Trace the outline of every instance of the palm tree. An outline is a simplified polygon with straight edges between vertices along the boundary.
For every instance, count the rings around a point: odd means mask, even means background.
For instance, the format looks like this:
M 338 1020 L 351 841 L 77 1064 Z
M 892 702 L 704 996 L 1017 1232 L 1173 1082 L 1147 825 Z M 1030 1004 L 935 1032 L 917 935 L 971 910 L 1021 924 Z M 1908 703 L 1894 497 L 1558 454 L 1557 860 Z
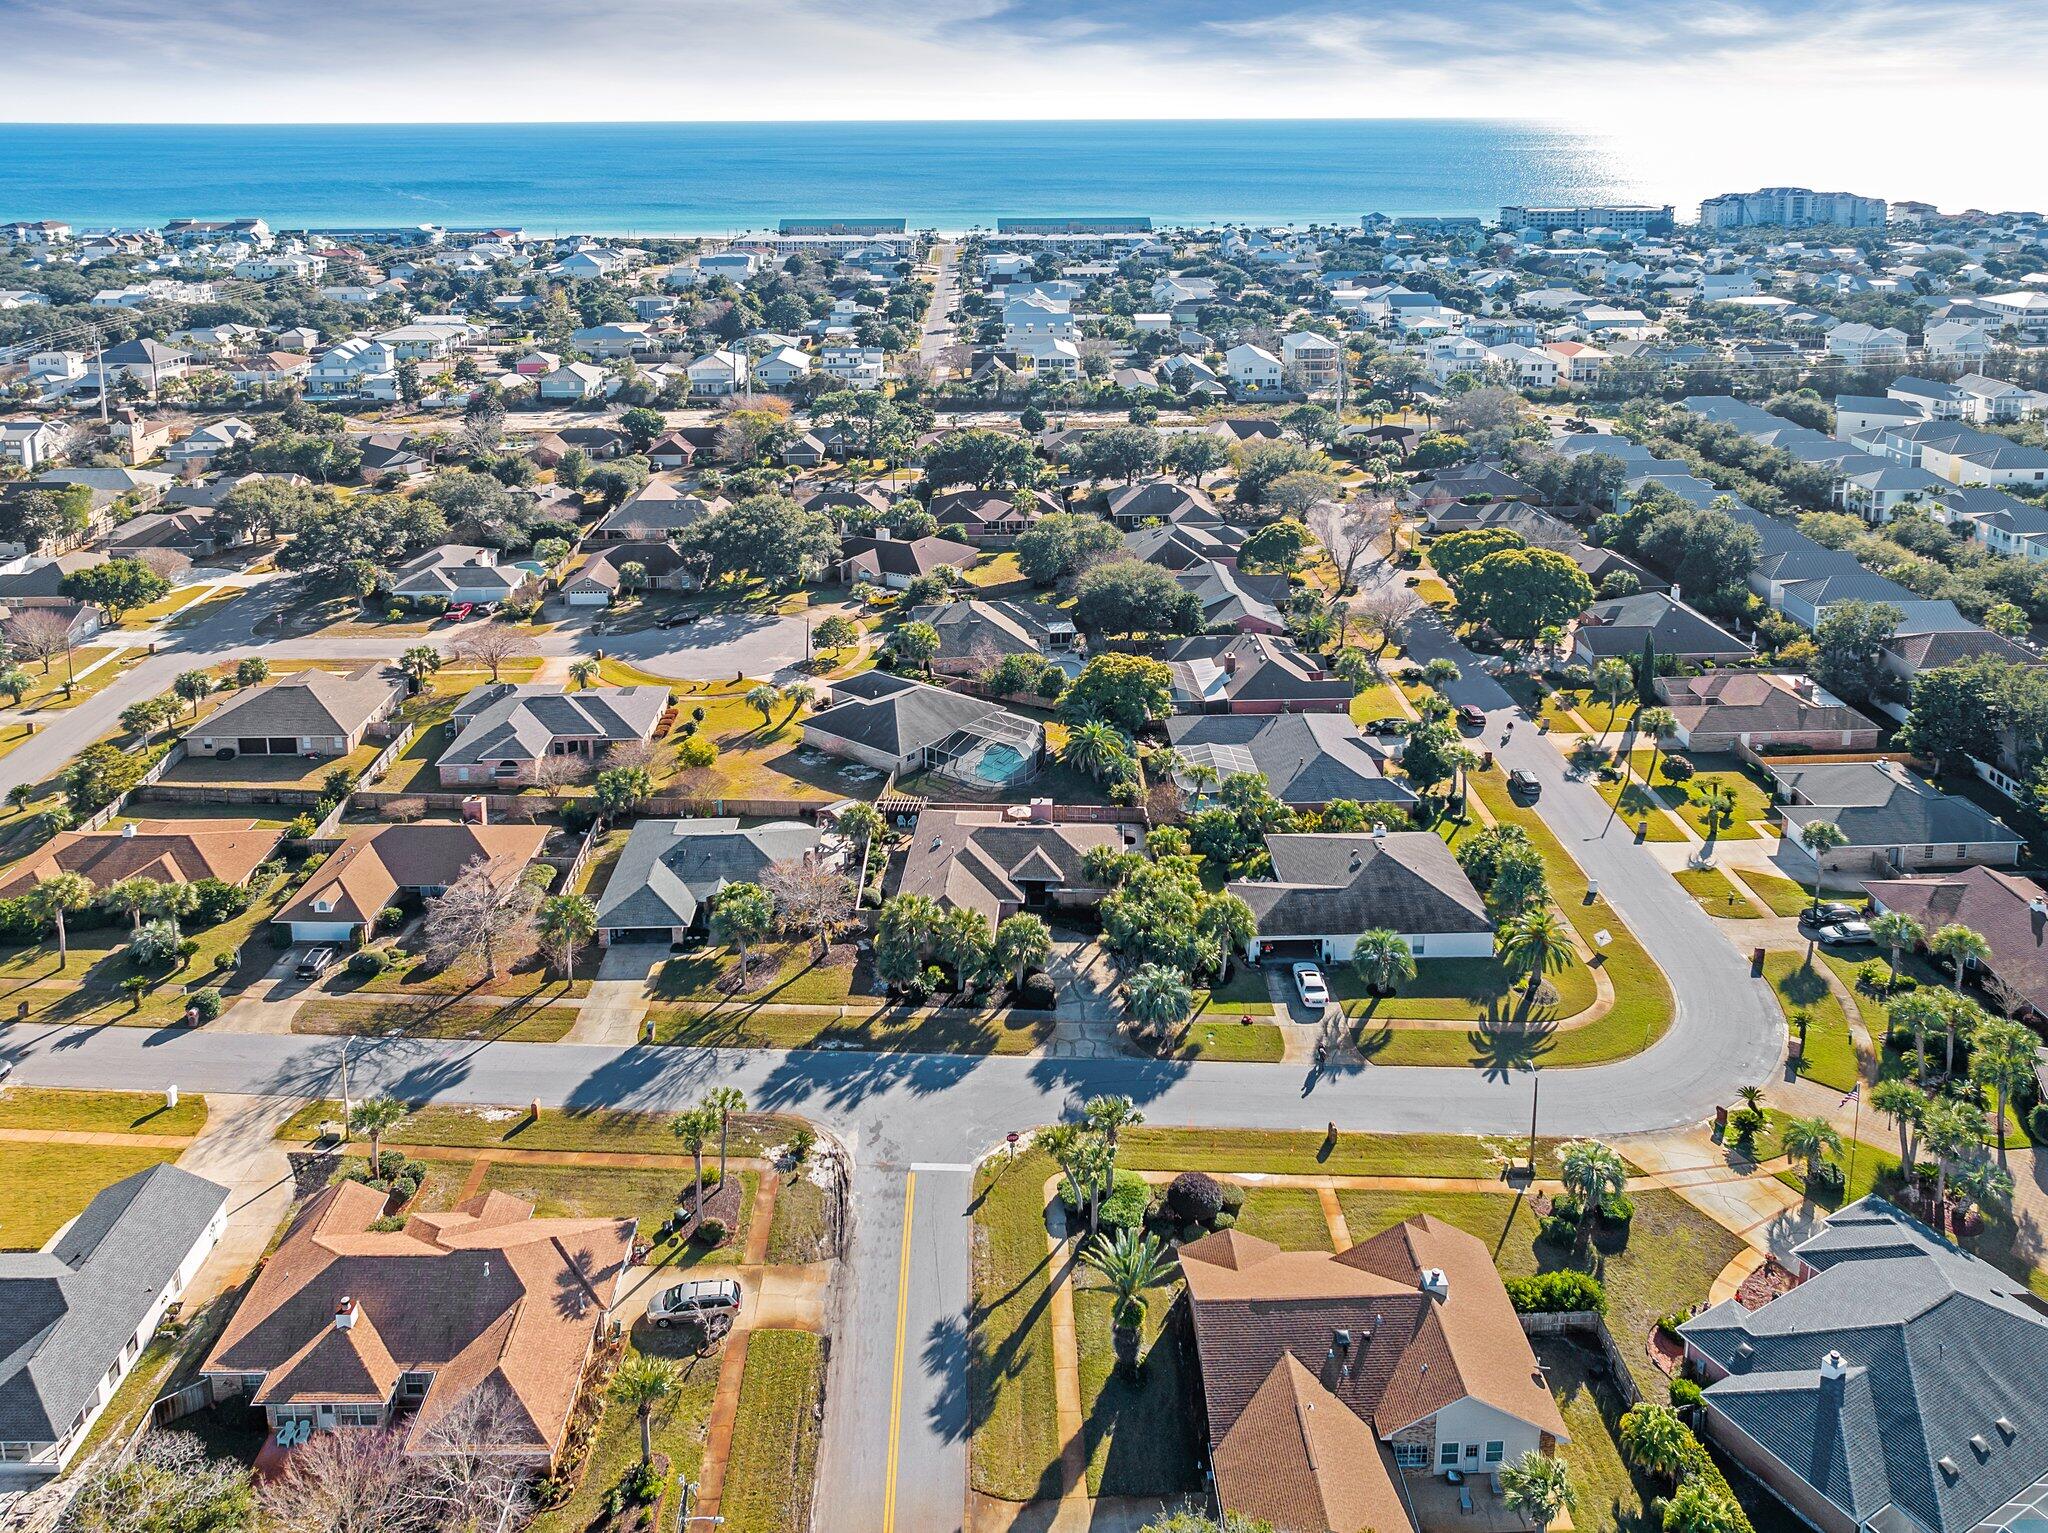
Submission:
M 1089 1129 L 1101 1134 L 1113 1158 L 1118 1147 L 1119 1135 L 1122 1128 L 1139 1126 L 1145 1121 L 1143 1113 L 1128 1096 L 1104 1094 L 1090 1099 L 1083 1106 L 1083 1121 Z
M 811 683 L 799 680 L 789 684 L 782 689 L 782 698 L 790 705 L 790 711 L 785 721 L 785 725 L 800 712 L 814 703 L 817 696 L 817 690 Z
M 1211 896 L 1203 902 L 1196 919 L 1197 933 L 1217 955 L 1219 982 L 1228 979 L 1240 954 L 1246 951 L 1257 934 L 1257 916 L 1241 897 L 1226 892 Z
M 1606 722 L 1598 737 L 1603 746 L 1613 726 L 1621 700 L 1635 687 L 1635 674 L 1628 661 L 1615 657 L 1599 661 L 1593 673 L 1593 695 L 1607 707 Z
M 1815 866 L 1812 908 L 1817 909 L 1820 904 L 1824 874 L 1822 860 L 1827 852 L 1847 844 L 1848 837 L 1840 827 L 1830 820 L 1814 819 L 1802 826 L 1799 836 L 1800 843 L 1813 858 Z
M 1099 720 L 1092 720 L 1072 727 L 1062 751 L 1062 759 L 1067 765 L 1091 778 L 1099 779 L 1130 754 L 1129 742 L 1114 726 Z
M 1186 784 L 1187 800 L 1190 804 L 1203 798 L 1216 788 L 1220 780 L 1220 774 L 1215 766 L 1202 762 L 1193 762 L 1188 765 L 1183 774 Z
M 693 1225 L 701 1223 L 703 1198 L 703 1153 L 715 1124 L 711 1115 L 700 1105 L 679 1113 L 671 1123 L 672 1132 L 693 1156 L 694 1194 Z
M 1559 972 L 1569 966 L 1575 956 L 1568 929 L 1562 919 L 1546 907 L 1534 906 L 1512 918 L 1501 930 L 1497 939 L 1497 954 L 1511 972 L 1525 974 L 1527 978 L 1520 1009 L 1524 1014 L 1533 1003 L 1537 990 L 1547 974 Z
M 1183 972 L 1165 964 L 1145 963 L 1133 973 L 1125 985 L 1127 1011 L 1141 1026 L 1156 1031 L 1163 1041 L 1193 1010 L 1193 996 Z
M 671 1359 L 632 1351 L 618 1366 L 607 1389 L 612 1400 L 637 1412 L 641 1430 L 643 1467 L 652 1464 L 652 1423 L 657 1412 L 665 1411 L 680 1393 L 683 1381 L 680 1367 Z
M 577 948 L 589 942 L 596 934 L 596 905 L 586 894 L 570 893 L 547 898 L 539 906 L 537 931 L 543 943 L 559 952 L 565 977 L 573 985 L 573 960 Z
M 1984 1143 L 1986 1125 L 1981 1108 L 1966 1103 L 1937 1099 L 1928 1108 L 1923 1127 L 1926 1144 L 1935 1160 L 1937 1170 L 1936 1215 L 1938 1223 L 1947 1202 L 1949 1180 L 1958 1162 Z
M 443 659 L 438 649 L 430 645 L 417 645 L 405 649 L 399 658 L 399 669 L 414 681 L 416 689 L 429 676 L 442 667 Z
M 1896 1078 L 1878 1082 L 1872 1089 L 1871 1102 L 1874 1109 L 1891 1119 L 1899 1134 L 1901 1168 L 1910 1177 L 1917 1163 L 1917 1145 L 1916 1132 L 1924 1122 L 1929 1103 L 1927 1094 L 1911 1082 Z
M 1113 1345 L 1119 1367 L 1127 1374 L 1135 1371 L 1145 1309 L 1145 1291 L 1169 1278 L 1175 1265 L 1156 1237 L 1136 1228 L 1127 1228 L 1108 1238 L 1097 1236 L 1082 1248 L 1081 1260 L 1105 1277 L 1112 1297 Z
M 95 891 L 92 882 L 81 874 L 66 871 L 48 874 L 30 893 L 38 916 L 53 921 L 59 950 L 60 970 L 68 958 L 66 915 L 83 909 L 93 898 Z
M 1952 987 L 1955 994 L 1960 995 L 1966 966 L 1987 961 L 1991 954 L 1990 944 L 1981 934 L 1960 923 L 1950 923 L 1939 928 L 1926 940 L 1930 954 L 1953 964 Z
M 355 1104 L 349 1116 L 347 1125 L 351 1133 L 366 1133 L 370 1139 L 370 1171 L 373 1178 L 380 1174 L 382 1134 L 406 1116 L 408 1109 L 403 1102 L 388 1097 L 365 1099 Z
M 1902 952 L 1916 946 L 1926 935 L 1924 928 L 1913 916 L 1901 911 L 1887 911 L 1870 921 L 1872 940 L 1889 950 L 1890 972 L 1886 988 L 1887 994 L 1897 985 Z
M 1005 919 L 995 930 L 991 950 L 991 961 L 1011 972 L 1014 985 L 1021 987 L 1025 974 L 1035 967 L 1042 967 L 1051 953 L 1052 942 L 1049 929 L 1043 919 L 1034 914 L 1021 912 Z
M 585 657 L 573 661 L 568 668 L 570 679 L 580 687 L 586 689 L 593 685 L 601 674 L 601 665 L 596 659 Z
M 1959 1036 L 1966 1043 L 1973 1038 L 1980 1027 L 1990 1020 L 1989 1014 L 1974 1001 L 1966 997 L 1949 995 L 1943 1006 L 1943 1019 L 1946 1044 L 1945 1075 L 1954 1076 L 1954 1052 Z
M 1504 1466 L 1500 1472 L 1503 1502 L 1509 1509 L 1528 1517 L 1538 1533 L 1542 1533 L 1559 1514 L 1574 1509 L 1578 1498 L 1568 1468 L 1562 1461 L 1531 1450 L 1515 1462 Z
M 1738 801 L 1733 789 L 1718 783 L 1710 783 L 1699 787 L 1696 797 L 1707 813 L 1708 831 L 1703 850 L 1703 854 L 1710 854 L 1717 843 L 1720 832 L 1732 820 Z
M 773 711 L 781 699 L 782 693 L 772 683 L 762 682 L 757 684 L 745 694 L 744 702 L 761 713 L 764 730 L 771 720 Z
M 1640 709 L 1634 718 L 1634 726 L 1639 733 L 1648 736 L 1652 743 L 1651 763 L 1645 777 L 1646 783 L 1654 784 L 1664 740 L 1675 732 L 1677 722 L 1673 711 L 1669 707 L 1654 706 Z
M 1826 1153 L 1840 1153 L 1843 1146 L 1842 1136 L 1823 1116 L 1794 1118 L 1786 1124 L 1780 1141 L 1787 1156 L 1804 1162 L 1806 1180 L 1809 1184 L 1818 1173 L 1821 1160 Z
M 1079 1124 L 1065 1123 L 1051 1126 L 1040 1131 L 1036 1137 L 1036 1145 L 1054 1160 L 1066 1181 L 1068 1190 L 1067 1203 L 1078 1210 L 1089 1200 L 1082 1180 L 1084 1143 L 1089 1137 Z
M 140 933 L 143 915 L 155 906 L 160 886 L 155 880 L 140 875 L 123 879 L 106 887 L 99 896 L 100 901 L 107 909 L 130 915 L 132 931 Z
M 1352 959 L 1354 969 L 1361 980 L 1377 995 L 1389 995 L 1416 976 L 1417 968 L 1410 945 L 1398 933 L 1384 928 L 1375 928 L 1363 932 L 1357 940 Z
M 1625 1192 L 1628 1178 L 1627 1165 L 1615 1150 L 1597 1141 L 1579 1140 L 1563 1146 L 1560 1152 L 1560 1181 L 1586 1214 L 1611 1207 Z
M 1689 1460 L 1692 1435 L 1670 1406 L 1645 1403 L 1630 1407 L 1619 1420 L 1619 1442 L 1624 1457 L 1635 1466 L 1670 1481 L 1676 1481 Z
M 1461 679 L 1461 672 L 1456 662 L 1446 657 L 1440 656 L 1430 660 L 1421 670 L 1421 678 L 1426 685 L 1438 690 Z
M 1889 1026 L 1894 1030 L 1902 1024 L 1911 1029 L 1914 1039 L 1917 1058 L 1916 1081 L 1924 1089 L 1927 1078 L 1926 1039 L 1930 1027 L 1943 1023 L 1946 1008 L 1936 992 L 1913 989 L 1892 999 L 1889 1008 Z
M 702 1109 L 716 1120 L 719 1139 L 719 1168 L 722 1186 L 726 1174 L 730 1117 L 746 1113 L 749 1107 L 746 1097 L 737 1087 L 721 1086 L 708 1091 L 701 1105 Z
M 1745 1109 L 1762 1112 L 1764 1092 L 1760 1086 L 1752 1084 L 1739 1088 L 1738 1095 L 1744 1104 Z
M 1993 1091 L 2000 1163 L 2005 1163 L 2007 1147 L 2006 1134 L 2007 1107 L 2014 1094 L 2024 1089 L 2027 1082 L 2032 1079 L 2037 1038 L 2025 1024 L 2007 1018 L 1988 1018 L 1977 1026 L 1972 1046 L 1970 1073 L 1972 1081 Z

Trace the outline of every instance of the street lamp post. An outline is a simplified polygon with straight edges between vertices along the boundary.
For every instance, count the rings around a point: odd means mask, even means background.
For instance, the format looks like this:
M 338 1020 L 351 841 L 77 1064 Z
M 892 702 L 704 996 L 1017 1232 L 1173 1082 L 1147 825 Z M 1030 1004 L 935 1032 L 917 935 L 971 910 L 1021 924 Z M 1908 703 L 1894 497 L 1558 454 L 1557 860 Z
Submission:
M 1537 1148 L 1537 1122 L 1540 1099 L 1540 1065 L 1531 1069 L 1532 1090 L 1531 1120 L 1529 1138 L 1528 1173 L 1532 1186 L 1536 1176 Z

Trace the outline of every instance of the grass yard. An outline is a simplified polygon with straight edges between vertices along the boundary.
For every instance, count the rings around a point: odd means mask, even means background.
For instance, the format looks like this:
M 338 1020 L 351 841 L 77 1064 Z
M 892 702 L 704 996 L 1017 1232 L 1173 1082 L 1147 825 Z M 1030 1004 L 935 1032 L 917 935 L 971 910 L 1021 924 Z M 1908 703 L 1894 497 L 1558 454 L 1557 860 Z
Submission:
M 1604 731 L 1612 735 L 1625 729 L 1637 710 L 1638 702 L 1632 695 L 1617 704 L 1594 700 L 1589 689 L 1561 688 L 1546 695 L 1541 718 L 1549 718 L 1553 729 L 1563 732 L 1581 732 L 1581 720 L 1596 736 Z
M 1730 755 L 1708 754 L 1688 757 L 1698 770 L 1695 776 L 1682 786 L 1662 781 L 1662 763 L 1670 758 L 1667 754 L 1659 759 L 1656 793 L 1659 800 L 1679 814 L 1702 839 L 1709 834 L 1708 812 L 1700 797 L 1708 788 L 1721 787 L 1734 792 L 1736 804 L 1731 822 L 1722 827 L 1718 838 L 1726 840 L 1759 839 L 1752 822 L 1769 818 L 1770 794 Z M 1631 752 L 1630 763 L 1637 776 L 1648 777 L 1652 754 L 1647 748 Z
M 1798 1032 L 1797 1017 L 1804 1013 L 1808 1020 L 1805 1047 L 1799 1063 L 1799 1073 L 1823 1086 L 1846 1093 L 1858 1086 L 1860 1071 L 1849 1018 L 1824 969 L 1811 963 L 1804 951 L 1777 950 L 1765 954 L 1765 975 L 1795 1038 Z
M 1626 1407 L 1611 1378 L 1604 1357 L 1563 1337 L 1538 1337 L 1531 1342 L 1566 1423 L 1570 1441 L 1560 1449 L 1579 1498 L 1572 1520 L 1579 1533 L 1645 1533 L 1662 1525 L 1645 1515 L 1645 1505 L 1664 1488 L 1634 1475 L 1620 1453 L 1617 1424 Z
M 1512 1017 L 1520 997 L 1516 980 L 1497 959 L 1490 958 L 1418 959 L 1416 977 L 1392 996 L 1375 996 L 1351 967 L 1336 967 L 1325 971 L 1326 981 L 1348 1016 L 1367 1021 L 1420 1020 L 1505 1021 Z M 1592 1007 L 1598 994 L 1591 972 L 1576 964 L 1547 981 L 1559 996 L 1555 1005 L 1534 1007 L 1531 1014 L 1540 1019 L 1562 1022 Z
M 1234 964 L 1230 978 L 1205 990 L 1197 990 L 1196 1018 L 1231 1017 L 1248 1013 L 1254 1016 L 1272 1015 L 1274 1007 L 1263 971 L 1244 964 Z
M 387 994 L 421 997 L 468 997 L 477 992 L 533 1004 L 583 997 L 589 993 L 589 978 L 566 981 L 552 973 L 549 956 L 537 950 L 503 966 L 495 979 L 490 978 L 482 957 L 470 955 L 441 970 L 428 959 L 386 946 L 380 949 L 395 960 L 394 965 L 372 979 L 363 980 L 349 973 L 345 964 L 334 966 L 320 988 L 335 996 Z
M 1764 913 L 1717 867 L 1679 869 L 1673 873 L 1674 878 L 1710 914 L 1723 919 L 1759 919 Z
M 1050 1308 L 1051 1265 L 1047 1245 L 1045 1181 L 1057 1170 L 1051 1157 L 1033 1147 L 1013 1159 L 999 1157 L 986 1163 L 976 1175 L 971 1255 L 972 1297 L 966 1334 L 971 1480 L 974 1490 L 1002 1499 L 1021 1502 L 1058 1495 L 1060 1484 L 1060 1447 L 1054 1403 L 1055 1376 Z
M 1608 780 L 1595 776 L 1590 781 L 1602 798 L 1617 808 L 1618 817 L 1634 825 L 1647 825 L 1646 841 L 1654 843 L 1675 843 L 1687 840 L 1684 833 L 1663 810 L 1664 798 L 1633 778 Z
M 828 1011 L 808 1012 L 745 1004 L 706 1010 L 692 1005 L 656 1003 L 648 1009 L 656 1043 L 701 1047 L 808 1048 L 858 1049 L 867 1051 L 972 1054 L 1024 1054 L 1035 1050 L 1051 1033 L 1055 1023 L 1048 1013 L 917 1011 L 903 1006 L 860 1011 L 841 1018 Z
M 1285 1056 L 1285 1039 L 1279 1027 L 1271 1023 L 1242 1023 L 1230 1017 L 1221 1015 L 1198 1019 L 1191 1024 L 1173 1057 L 1180 1060 L 1267 1063 L 1279 1063 Z
M 1412 716 L 1412 710 L 1404 704 L 1406 699 L 1393 684 L 1383 681 L 1375 681 L 1354 696 L 1349 707 L 1349 717 L 1354 724 L 1362 727 L 1375 721 L 1388 718 L 1406 718 Z
M 57 657 L 45 668 L 39 661 L 23 665 L 33 683 L 23 695 L 16 711 L 27 713 L 73 707 L 108 686 L 145 656 L 142 647 L 122 652 L 111 646 L 90 646 L 74 649 L 68 659 Z M 69 678 L 73 681 L 68 694 L 64 685 Z
M 1181 1284 L 1177 1276 L 1149 1291 L 1143 1326 L 1138 1377 L 1126 1380 L 1115 1369 L 1111 1298 L 1091 1269 L 1078 1270 L 1074 1307 L 1080 1393 L 1088 1461 L 1088 1494 L 1171 1498 L 1200 1489 L 1196 1418 L 1186 1406 L 1193 1387 L 1192 1366 L 1177 1332 L 1166 1327 Z
M 455 1039 L 483 1039 L 514 1042 L 551 1042 L 560 1040 L 573 1026 L 579 1012 L 571 1005 L 533 1005 L 519 1000 L 503 1004 L 453 1001 L 428 1007 L 409 999 L 318 998 L 304 1002 L 292 1019 L 292 1030 L 298 1034 Z
M 299 791 L 321 790 L 330 774 L 340 770 L 357 779 L 385 748 L 385 742 L 366 741 L 345 755 L 308 760 L 299 756 L 239 757 L 229 763 L 201 757 L 187 759 L 170 768 L 160 780 L 170 785 L 237 787 Z
M 831 1235 L 827 1189 L 816 1181 L 804 1166 L 787 1173 L 778 1173 L 778 1184 L 765 1257 L 769 1265 L 800 1264 L 824 1258 Z
M 80 1146 L 10 1141 L 3 1152 L 8 1174 L 0 1180 L 0 1250 L 37 1250 L 105 1188 L 130 1175 L 176 1158 L 177 1146 L 167 1144 L 161 1149 L 136 1146 Z
M 697 1356 L 681 1331 L 645 1331 L 630 1338 L 628 1349 L 668 1357 L 683 1370 L 683 1386 L 670 1408 L 655 1419 L 654 1450 L 668 1457 L 672 1476 L 695 1480 L 701 1471 L 706 1430 L 717 1389 L 720 1360 L 717 1354 Z M 577 1489 L 561 1504 L 539 1514 L 528 1526 L 532 1533 L 581 1533 L 604 1522 L 602 1508 L 606 1495 L 639 1463 L 640 1437 L 636 1412 L 607 1402 Z
M 1772 914 L 1781 917 L 1795 917 L 1811 903 L 1812 896 L 1809 888 L 1791 879 L 1743 867 L 1737 871 L 1739 879 L 1767 904 Z
M 126 613 L 119 627 L 126 629 L 143 628 L 165 620 L 196 604 L 209 595 L 213 588 L 213 582 L 201 580 L 175 589 L 162 599 Z
M 1668 1382 L 1647 1355 L 1646 1342 L 1658 1316 L 1704 1300 L 1713 1280 L 1742 1247 L 1741 1241 L 1671 1192 L 1655 1189 L 1632 1192 L 1636 1215 L 1625 1230 L 1596 1226 L 1590 1241 L 1573 1251 L 1538 1241 L 1538 1217 L 1527 1199 L 1513 1193 L 1340 1190 L 1338 1198 L 1354 1241 L 1362 1241 L 1397 1221 L 1428 1212 L 1485 1240 L 1503 1277 L 1567 1268 L 1587 1271 L 1601 1280 L 1608 1294 L 1608 1321 L 1618 1346 L 1645 1393 L 1660 1399 Z
M 773 1003 L 784 1005 L 879 1005 L 878 998 L 850 996 L 856 953 L 849 944 L 834 948 L 821 958 L 814 942 L 806 941 L 755 944 L 753 962 L 757 971 L 765 958 L 773 966 L 738 996 L 720 987 L 723 979 L 737 968 L 737 950 L 720 946 L 708 946 L 663 962 L 649 981 L 650 994 L 658 1001 L 751 1007 Z
M 821 1338 L 809 1332 L 769 1328 L 750 1334 L 720 1509 L 726 1527 L 738 1533 L 776 1533 L 808 1525 L 821 1425 L 825 1351 Z
M 181 1094 L 177 1107 L 167 1108 L 161 1093 L 95 1091 L 16 1087 L 0 1090 L 0 1129 L 78 1132 L 104 1132 L 185 1137 L 198 1135 L 208 1117 L 205 1097 Z
M 479 1191 L 504 1191 L 533 1204 L 536 1218 L 636 1217 L 640 1238 L 654 1243 L 656 1231 L 666 1223 L 692 1184 L 690 1166 L 648 1168 L 496 1161 L 487 1164 Z M 713 1249 L 673 1238 L 654 1244 L 648 1265 L 678 1268 L 736 1265 L 742 1257 L 758 1179 L 755 1171 L 734 1167 L 727 1174 L 739 1185 L 739 1200 L 728 1241 Z M 707 1175 L 717 1170 L 714 1152 L 706 1157 Z M 677 1153 L 681 1146 L 671 1138 L 669 1153 Z
M 675 1114 L 611 1109 L 543 1109 L 536 1119 L 528 1108 L 432 1105 L 418 1108 L 385 1132 L 386 1144 L 458 1148 L 511 1148 L 530 1151 L 597 1152 L 678 1155 L 685 1153 L 670 1129 Z M 774 1114 L 735 1115 L 730 1122 L 730 1154 L 756 1157 L 785 1142 L 801 1120 Z M 340 1102 L 328 1099 L 308 1103 L 279 1128 L 277 1138 L 291 1143 L 316 1139 L 321 1122 L 338 1118 Z
M 986 551 L 963 572 L 967 583 L 975 588 L 984 597 L 991 594 L 1021 594 L 1031 590 L 1031 583 L 1022 575 L 1016 552 L 1012 550 Z
M 1333 1250 L 1334 1246 L 1317 1191 L 1294 1187 L 1265 1187 L 1248 1185 L 1235 1228 L 1289 1250 Z
M 1524 1164 L 1528 1151 L 1524 1137 L 1492 1139 L 1450 1134 L 1339 1134 L 1333 1143 L 1324 1132 L 1311 1130 L 1185 1129 L 1139 1126 L 1121 1131 L 1119 1167 L 1136 1170 L 1202 1170 L 1221 1175 L 1270 1174 L 1468 1178 L 1500 1177 L 1505 1166 Z M 1538 1139 L 1539 1171 L 1548 1176 L 1555 1171 L 1555 1152 L 1564 1140 Z

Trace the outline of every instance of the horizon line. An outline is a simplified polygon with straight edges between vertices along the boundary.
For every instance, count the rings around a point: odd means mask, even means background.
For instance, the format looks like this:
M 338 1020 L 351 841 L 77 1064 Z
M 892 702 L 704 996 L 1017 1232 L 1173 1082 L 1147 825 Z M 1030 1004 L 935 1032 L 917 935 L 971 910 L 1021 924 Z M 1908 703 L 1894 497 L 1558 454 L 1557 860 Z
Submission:
M 1537 125 L 1593 134 L 1605 131 L 1576 123 L 1565 117 L 1406 114 L 1347 116 L 1312 114 L 1244 116 L 1164 117 L 1145 115 L 1101 116 L 957 117 L 953 116 L 638 118 L 454 118 L 405 121 L 313 118 L 234 121 L 211 119 L 0 119 L 0 128 L 166 128 L 187 127 L 254 128 L 351 127 L 356 128 L 481 127 L 681 127 L 742 126 L 763 127 L 989 125 L 1119 125 L 1136 123 L 1181 126 L 1304 123 L 1459 123 Z

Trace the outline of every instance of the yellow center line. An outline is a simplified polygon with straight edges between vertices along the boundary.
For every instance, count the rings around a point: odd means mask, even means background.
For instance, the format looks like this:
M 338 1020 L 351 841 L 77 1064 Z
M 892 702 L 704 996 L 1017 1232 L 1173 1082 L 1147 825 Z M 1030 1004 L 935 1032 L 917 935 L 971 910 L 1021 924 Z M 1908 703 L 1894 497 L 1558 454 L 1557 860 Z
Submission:
M 892 1373 L 890 1417 L 881 1533 L 894 1533 L 897 1476 L 899 1457 L 904 1356 L 906 1343 L 908 1281 L 911 1258 L 911 1239 L 916 1173 L 912 1171 L 906 1174 L 904 1211 L 899 1269 L 899 1285 Z

